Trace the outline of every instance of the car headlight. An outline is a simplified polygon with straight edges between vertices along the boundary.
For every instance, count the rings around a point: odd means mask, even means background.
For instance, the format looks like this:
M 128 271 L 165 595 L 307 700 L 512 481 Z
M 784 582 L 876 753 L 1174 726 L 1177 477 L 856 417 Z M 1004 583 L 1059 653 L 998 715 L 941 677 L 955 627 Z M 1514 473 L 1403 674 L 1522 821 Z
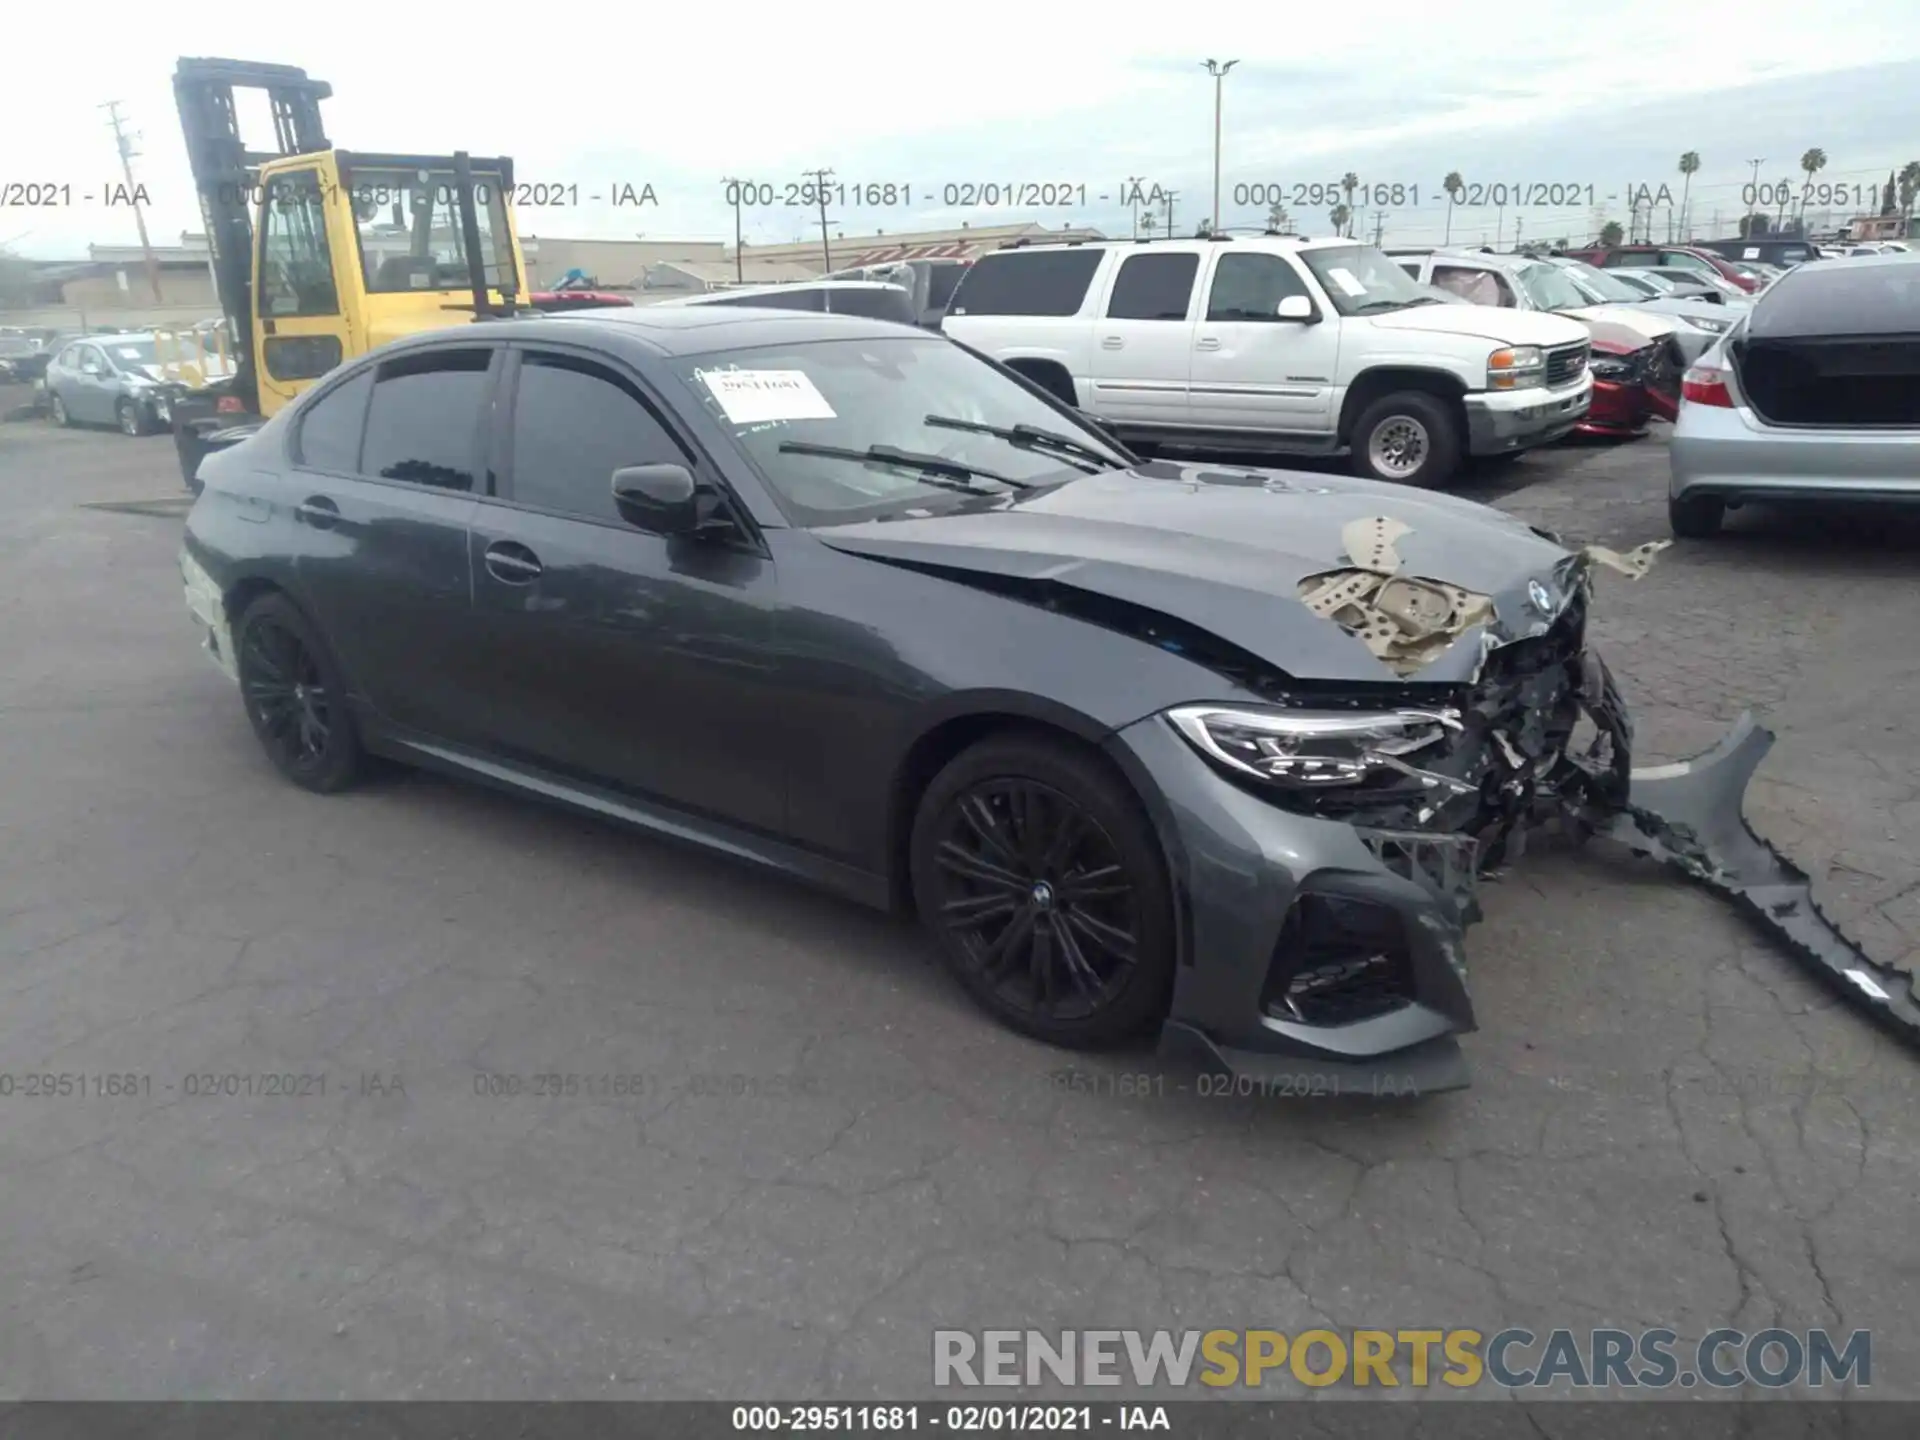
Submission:
M 1697 329 L 1716 334 L 1722 333 L 1729 329 L 1732 321 L 1713 318 L 1706 318 L 1689 316 L 1686 321 Z
M 1488 387 L 1495 390 L 1527 388 L 1537 383 L 1544 376 L 1545 366 L 1541 349 L 1536 346 L 1515 346 L 1493 351 L 1488 360 Z
M 1386 773 L 1406 773 L 1411 766 L 1405 759 L 1441 742 L 1449 731 L 1463 729 L 1459 717 L 1451 711 L 1400 710 L 1373 712 L 1340 712 L 1297 710 L 1264 710 L 1189 704 L 1167 711 L 1167 719 L 1200 753 L 1236 771 L 1286 788 L 1307 789 L 1360 784 Z
M 1639 378 L 1638 366 L 1632 356 L 1604 355 L 1596 353 L 1592 359 L 1589 370 L 1597 381 L 1629 382 Z

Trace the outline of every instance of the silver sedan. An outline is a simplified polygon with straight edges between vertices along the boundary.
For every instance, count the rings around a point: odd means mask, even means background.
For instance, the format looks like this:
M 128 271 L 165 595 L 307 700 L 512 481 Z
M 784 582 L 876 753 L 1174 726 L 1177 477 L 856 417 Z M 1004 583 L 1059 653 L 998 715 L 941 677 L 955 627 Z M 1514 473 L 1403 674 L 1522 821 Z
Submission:
M 1686 373 L 1670 453 L 1669 517 L 1674 534 L 1701 539 L 1718 531 L 1726 510 L 1750 501 L 1920 500 L 1920 339 L 1920 255 L 1882 255 L 1831 265 L 1801 266 L 1771 285 L 1739 323 Z

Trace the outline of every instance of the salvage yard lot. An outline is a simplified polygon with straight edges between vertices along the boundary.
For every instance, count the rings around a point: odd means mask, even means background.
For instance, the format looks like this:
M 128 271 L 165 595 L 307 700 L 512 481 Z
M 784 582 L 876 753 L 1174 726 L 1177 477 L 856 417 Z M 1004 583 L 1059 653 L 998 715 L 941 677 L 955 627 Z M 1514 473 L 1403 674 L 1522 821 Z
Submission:
M 933 1327 L 1669 1326 L 1692 1339 L 1717 1326 L 1874 1328 L 1874 1395 L 1918 1396 L 1920 1063 L 1814 985 L 1718 902 L 1643 867 L 1539 849 L 1485 896 L 1489 918 L 1468 937 L 1481 1031 L 1466 1042 L 1474 1088 L 1425 1102 L 1220 1100 L 1143 1054 L 1085 1058 L 1047 1050 L 993 1027 L 933 967 L 915 929 L 723 861 L 443 779 L 402 772 L 345 797 L 316 798 L 277 778 L 187 624 L 174 559 L 183 499 L 167 441 L 0 425 L 0 552 L 5 558 L 0 745 L 0 1076 L 77 1075 L 86 1093 L 0 1097 L 0 1397 L 854 1397 L 928 1394 Z M 1601 574 L 1595 632 L 1637 713 L 1642 763 L 1703 749 L 1751 702 L 1781 737 L 1750 797 L 1753 823 L 1814 874 L 1822 901 L 1879 959 L 1920 964 L 1919 521 L 1876 515 L 1824 519 L 1741 513 L 1718 542 L 1676 546 L 1641 583 Z M 1529 456 L 1476 494 L 1568 538 L 1623 548 L 1666 535 L 1663 440 Z M 579 1077 L 584 1094 L 490 1094 L 540 1073 Z M 267 1097 L 258 1076 L 325 1077 Z

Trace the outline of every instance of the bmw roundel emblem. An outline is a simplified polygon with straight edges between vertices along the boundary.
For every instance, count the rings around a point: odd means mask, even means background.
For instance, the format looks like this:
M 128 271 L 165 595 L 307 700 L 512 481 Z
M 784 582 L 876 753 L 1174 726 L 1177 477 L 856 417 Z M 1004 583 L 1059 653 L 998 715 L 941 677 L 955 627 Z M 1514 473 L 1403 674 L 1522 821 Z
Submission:
M 1531 603 L 1542 615 L 1551 614 L 1553 598 L 1547 587 L 1537 580 L 1531 580 L 1528 591 Z

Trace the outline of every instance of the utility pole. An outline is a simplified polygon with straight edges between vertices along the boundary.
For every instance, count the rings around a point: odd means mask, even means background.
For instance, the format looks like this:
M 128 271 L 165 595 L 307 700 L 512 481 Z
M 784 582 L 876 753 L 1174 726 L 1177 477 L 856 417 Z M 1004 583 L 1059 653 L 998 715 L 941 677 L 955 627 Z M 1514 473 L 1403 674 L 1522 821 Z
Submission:
M 1381 245 L 1383 236 L 1384 218 L 1384 209 L 1377 209 L 1374 227 L 1373 243 L 1376 248 Z
M 1201 62 L 1215 81 L 1213 193 L 1211 231 L 1217 234 L 1220 228 L 1223 81 L 1226 75 L 1239 61 L 1230 60 L 1223 63 L 1212 59 Z
M 1166 238 L 1174 238 L 1175 212 L 1175 202 L 1178 197 L 1178 191 L 1168 190 L 1164 192 L 1166 204 Z
M 137 136 L 129 136 L 123 130 L 118 101 L 104 103 L 99 108 L 108 110 L 127 189 L 132 206 L 150 286 L 155 304 L 164 304 L 157 259 L 152 248 L 142 209 L 136 198 L 138 192 L 131 168 L 131 160 L 138 153 L 132 147 L 132 142 Z
M 745 183 L 732 177 L 726 177 L 722 183 L 732 191 L 736 238 L 736 283 L 744 283 L 743 266 L 742 222 L 742 194 Z
M 1765 163 L 1765 157 L 1749 159 L 1747 163 L 1752 167 L 1752 177 L 1746 202 L 1743 208 L 1743 213 L 1753 213 L 1758 205 L 1760 197 L 1758 188 L 1760 167 Z
M 1520 248 L 1523 222 L 1523 215 L 1517 212 L 1515 230 L 1514 247 L 1517 252 Z
M 832 271 L 831 253 L 828 235 L 827 196 L 827 183 L 835 173 L 830 167 L 803 172 L 815 185 L 819 206 L 820 231 L 826 274 Z
M 1718 237 L 1719 225 L 1719 209 L 1716 205 L 1712 212 L 1711 220 L 1712 232 L 1715 237 Z

